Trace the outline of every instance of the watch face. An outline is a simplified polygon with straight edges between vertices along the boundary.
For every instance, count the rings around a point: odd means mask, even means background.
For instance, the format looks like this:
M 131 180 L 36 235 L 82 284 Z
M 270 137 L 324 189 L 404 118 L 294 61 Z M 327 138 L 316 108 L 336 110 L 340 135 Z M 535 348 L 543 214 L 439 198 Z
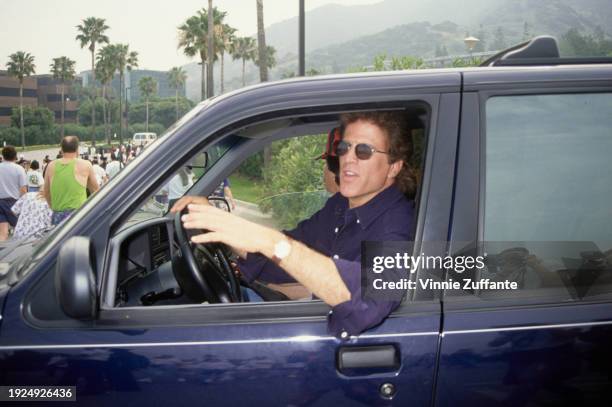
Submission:
M 286 241 L 281 241 L 275 244 L 274 252 L 275 256 L 281 259 L 287 257 L 289 254 L 291 249 L 291 245 Z

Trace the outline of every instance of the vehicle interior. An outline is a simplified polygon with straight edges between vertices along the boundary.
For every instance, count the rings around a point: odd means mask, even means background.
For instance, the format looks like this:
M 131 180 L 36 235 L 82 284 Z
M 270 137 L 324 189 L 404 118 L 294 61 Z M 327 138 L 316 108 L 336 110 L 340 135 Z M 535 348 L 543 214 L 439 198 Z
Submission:
M 324 160 L 313 159 L 324 151 L 328 132 L 339 125 L 339 114 L 288 117 L 254 123 L 238 130 L 234 129 L 214 144 L 185 156 L 187 165 L 160 181 L 161 187 L 151 196 L 143 197 L 140 205 L 112 237 L 110 255 L 101 302 L 104 307 L 137 307 L 248 302 L 244 288 L 248 287 L 265 301 L 284 301 L 296 298 L 272 285 L 260 282 L 246 283 L 236 271 L 236 257 L 229 248 L 221 244 L 192 244 L 189 239 L 194 233 L 183 228 L 179 215 L 169 212 L 173 199 L 168 194 L 169 184 L 180 179 L 180 171 L 186 172 L 190 179 L 182 184 L 183 195 L 209 196 L 211 204 L 252 221 L 281 230 L 292 229 L 299 220 L 309 217 L 321 207 L 330 195 L 324 188 L 322 179 Z M 284 157 L 304 156 L 305 170 L 293 179 L 307 178 L 315 181 L 306 187 L 302 184 L 290 185 L 279 191 L 273 180 L 266 179 L 259 187 L 265 197 L 246 204 L 244 198 L 234 192 L 237 203 L 234 209 L 226 197 L 212 196 L 225 179 L 247 179 L 233 176 L 246 173 L 256 167 L 264 155 L 272 153 L 271 165 L 282 165 Z M 410 159 L 417 179 L 417 195 L 411 198 L 418 207 L 429 119 L 429 107 L 423 103 L 414 103 L 401 108 L 407 116 L 409 128 L 405 137 L 412 137 L 414 148 Z M 302 296 L 301 300 L 310 300 L 312 296 Z

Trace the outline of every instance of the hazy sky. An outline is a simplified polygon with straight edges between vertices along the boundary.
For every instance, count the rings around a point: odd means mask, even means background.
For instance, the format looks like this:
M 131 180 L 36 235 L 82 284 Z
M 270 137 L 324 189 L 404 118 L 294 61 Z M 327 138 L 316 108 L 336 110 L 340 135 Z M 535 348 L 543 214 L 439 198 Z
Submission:
M 91 16 L 105 19 L 110 28 L 107 32 L 111 43 L 130 43 L 130 49 L 139 52 L 139 68 L 164 70 L 193 61 L 177 49 L 178 36 L 176 28 L 197 11 L 209 3 L 205 0 L 173 0 L 164 2 L 152 0 L 0 0 L 0 69 L 5 69 L 8 56 L 17 51 L 25 51 L 35 55 L 36 74 L 48 73 L 52 58 L 66 56 L 77 61 L 76 68 L 78 73 L 91 67 L 90 53 L 87 48 L 81 49 L 75 38 L 77 32 L 75 27 L 85 18 Z M 213 4 L 228 13 L 226 20 L 230 25 L 238 29 L 238 35 L 251 35 L 256 33 L 256 0 L 214 0 Z M 297 16 L 299 0 L 264 0 L 264 21 L 266 26 Z M 349 5 L 378 3 L 383 0 L 305 0 L 305 9 L 309 10 L 331 3 Z

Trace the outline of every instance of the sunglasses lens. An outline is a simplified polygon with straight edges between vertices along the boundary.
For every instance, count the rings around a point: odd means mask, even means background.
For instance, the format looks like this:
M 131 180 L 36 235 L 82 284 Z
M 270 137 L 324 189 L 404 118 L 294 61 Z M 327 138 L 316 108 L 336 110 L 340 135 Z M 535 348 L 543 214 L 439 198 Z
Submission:
M 350 149 L 350 145 L 347 143 L 343 141 L 340 141 L 337 145 L 335 151 L 336 151 L 336 155 L 339 156 L 345 155 L 349 150 Z
M 361 143 L 356 145 L 355 152 L 358 159 L 362 160 L 366 160 L 370 158 L 371 158 L 372 154 L 373 154 L 372 149 L 369 145 Z

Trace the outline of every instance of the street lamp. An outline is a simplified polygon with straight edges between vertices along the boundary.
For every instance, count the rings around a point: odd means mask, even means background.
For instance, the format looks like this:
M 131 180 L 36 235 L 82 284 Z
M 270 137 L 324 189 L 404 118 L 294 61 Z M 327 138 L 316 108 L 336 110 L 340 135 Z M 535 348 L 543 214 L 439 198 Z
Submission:
M 481 41 L 475 37 L 469 36 L 464 39 L 464 42 L 470 54 L 470 58 L 472 63 L 473 63 L 473 51 L 476 45 L 476 44 Z

